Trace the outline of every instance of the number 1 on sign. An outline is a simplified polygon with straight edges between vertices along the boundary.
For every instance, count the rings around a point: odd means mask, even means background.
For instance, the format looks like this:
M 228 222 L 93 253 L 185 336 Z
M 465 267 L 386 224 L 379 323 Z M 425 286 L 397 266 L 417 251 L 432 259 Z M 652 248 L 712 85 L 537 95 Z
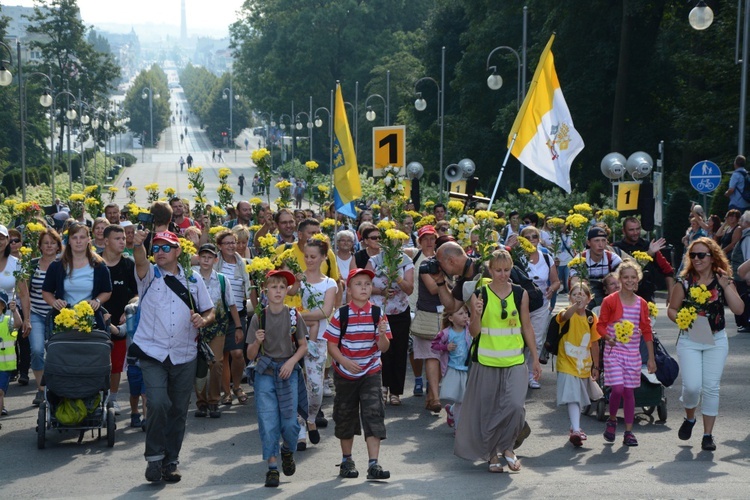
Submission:
M 636 210 L 638 207 L 638 202 L 640 183 L 628 183 L 624 182 L 619 184 L 617 203 L 617 210 L 620 211 Z
M 376 177 L 380 177 L 384 168 L 390 165 L 401 170 L 401 176 L 405 167 L 405 126 L 390 126 L 386 127 L 373 127 L 373 175 Z
M 397 147 L 398 136 L 395 132 L 391 134 L 389 134 L 379 141 L 378 146 L 381 149 L 387 146 L 388 150 L 388 163 L 392 165 L 398 163 L 398 145 Z

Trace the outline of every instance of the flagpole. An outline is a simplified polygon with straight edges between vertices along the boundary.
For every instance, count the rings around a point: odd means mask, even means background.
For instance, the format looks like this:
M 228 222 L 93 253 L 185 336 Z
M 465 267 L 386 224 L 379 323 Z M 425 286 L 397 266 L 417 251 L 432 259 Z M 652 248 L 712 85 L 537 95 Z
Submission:
M 517 133 L 514 133 L 510 144 L 507 151 L 500 171 L 487 208 L 488 211 L 491 211 L 492 207 L 497 191 L 498 187 L 508 160 L 512 149 L 516 141 Z

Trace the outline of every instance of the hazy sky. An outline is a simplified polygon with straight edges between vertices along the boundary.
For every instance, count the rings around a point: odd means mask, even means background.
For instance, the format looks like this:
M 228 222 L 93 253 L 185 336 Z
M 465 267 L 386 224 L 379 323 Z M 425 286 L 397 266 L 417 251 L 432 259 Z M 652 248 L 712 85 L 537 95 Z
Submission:
M 82 18 L 87 25 L 93 25 L 105 23 L 130 24 L 165 24 L 180 27 L 180 0 L 78 0 Z M 228 25 L 236 19 L 236 11 L 243 5 L 243 0 L 186 0 L 188 34 L 192 27 L 200 27 L 201 31 L 216 30 L 216 36 L 226 35 Z M 3 0 L 3 5 L 14 5 L 33 6 L 33 0 Z

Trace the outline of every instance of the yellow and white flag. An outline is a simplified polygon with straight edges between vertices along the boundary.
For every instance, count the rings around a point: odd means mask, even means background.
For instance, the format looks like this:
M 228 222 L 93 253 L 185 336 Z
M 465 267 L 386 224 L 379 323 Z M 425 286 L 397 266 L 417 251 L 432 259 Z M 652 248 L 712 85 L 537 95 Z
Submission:
M 569 193 L 571 192 L 570 171 L 573 160 L 584 147 L 584 142 L 574 127 L 568 107 L 563 96 L 554 66 L 554 59 L 551 49 L 555 36 L 553 33 L 543 52 L 537 67 L 528 93 L 515 120 L 508 139 L 508 147 L 511 147 L 513 136 L 518 134 L 510 152 L 523 164 L 542 177 L 555 183 Z

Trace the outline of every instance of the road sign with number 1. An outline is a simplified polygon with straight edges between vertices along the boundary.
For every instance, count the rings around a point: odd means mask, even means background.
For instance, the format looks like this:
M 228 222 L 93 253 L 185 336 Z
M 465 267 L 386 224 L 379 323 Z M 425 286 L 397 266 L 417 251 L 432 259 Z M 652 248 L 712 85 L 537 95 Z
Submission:
M 391 126 L 387 127 L 373 127 L 373 177 L 379 177 L 383 176 L 383 169 L 389 165 L 401 169 L 401 175 L 404 175 L 405 161 L 405 126 Z

